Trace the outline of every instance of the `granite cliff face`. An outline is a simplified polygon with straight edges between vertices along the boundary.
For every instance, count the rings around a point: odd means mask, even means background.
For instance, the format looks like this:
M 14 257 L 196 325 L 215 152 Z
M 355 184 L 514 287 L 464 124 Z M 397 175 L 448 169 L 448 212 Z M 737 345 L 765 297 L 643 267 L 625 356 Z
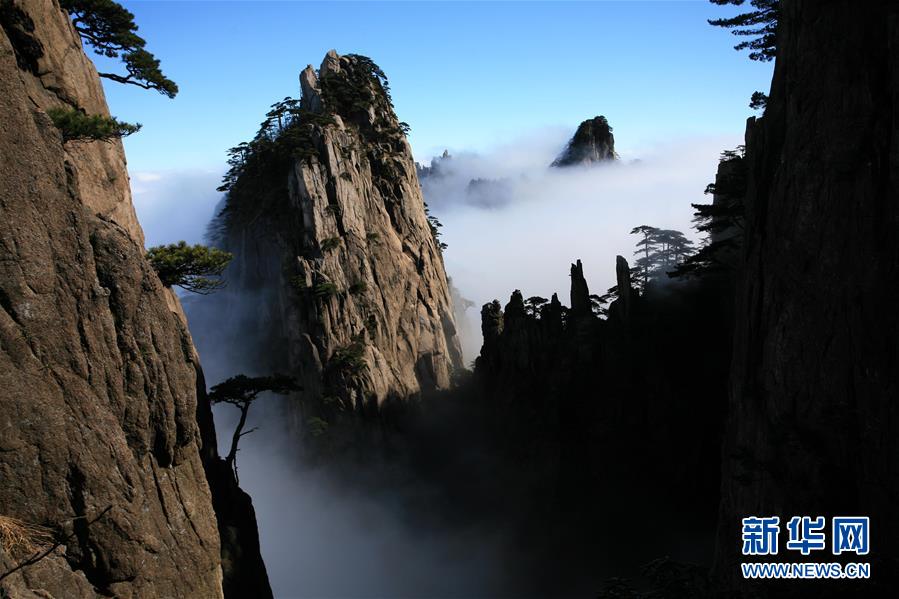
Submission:
M 617 155 L 614 148 L 614 136 L 606 118 L 602 115 L 582 122 L 564 150 L 550 166 L 560 167 L 589 164 L 617 160 Z
M 108 114 L 105 97 L 93 64 L 82 49 L 80 39 L 54 1 L 4 1 L 3 29 L 16 62 L 22 74 L 21 83 L 30 100 L 43 110 L 53 107 L 79 107 L 89 114 Z M 92 211 L 122 226 L 139 245 L 143 245 L 143 233 L 138 223 L 132 202 L 123 149 L 120 141 L 97 144 L 70 144 L 65 148 L 70 161 L 78 167 L 71 172 L 73 186 L 77 187 L 79 200 Z
M 163 286 L 144 258 L 143 236 L 132 207 L 122 143 L 63 143 L 46 112 L 51 107 L 73 107 L 108 116 L 102 86 L 66 14 L 52 0 L 3 1 L 0 11 L 0 243 L 0 515 L 47 527 L 68 540 L 46 558 L 3 579 L 0 594 L 18 597 L 221 597 L 223 584 L 219 533 L 205 469 L 216 461 L 214 446 L 201 452 L 202 439 L 214 434 L 208 421 L 198 424 L 198 413 L 208 408 L 198 360 L 175 295 Z M 29 555 L 0 549 L 0 572 L 5 572 Z
M 795 515 L 868 515 L 872 523 L 872 560 L 894 560 L 899 553 L 899 455 L 896 451 L 899 386 L 899 315 L 895 309 L 899 290 L 899 129 L 899 9 L 894 2 L 803 1 L 785 0 L 781 5 L 776 66 L 765 116 L 748 121 L 746 140 L 748 182 L 743 273 L 738 293 L 729 425 L 726 442 L 718 565 L 722 576 L 735 578 L 740 518 L 750 514 L 780 515 L 782 521 Z M 884 583 L 895 570 L 895 564 L 885 563 L 877 570 Z
M 384 74 L 365 56 L 340 56 L 331 50 L 318 71 L 309 66 L 301 73 L 302 101 L 295 121 L 282 136 L 292 135 L 301 140 L 283 169 L 257 179 L 246 171 L 231 190 L 225 210 L 223 244 L 237 256 L 230 273 L 232 299 L 256 297 L 249 314 L 244 316 L 247 328 L 262 332 L 270 358 L 260 368 L 284 370 L 297 378 L 304 390 L 301 394 L 306 416 L 315 415 L 319 424 L 331 422 L 341 412 L 359 412 L 450 386 L 453 372 L 461 366 L 461 352 L 455 329 L 451 299 L 439 245 L 427 215 L 409 145 L 392 107 Z M 256 199 L 263 190 L 271 191 L 271 200 L 262 209 Z

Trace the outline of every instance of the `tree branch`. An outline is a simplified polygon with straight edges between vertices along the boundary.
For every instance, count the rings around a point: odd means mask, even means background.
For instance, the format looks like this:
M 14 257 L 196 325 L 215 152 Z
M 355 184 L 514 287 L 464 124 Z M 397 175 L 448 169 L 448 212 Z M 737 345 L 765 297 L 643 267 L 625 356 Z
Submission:
M 70 539 L 76 535 L 76 531 L 71 532 L 73 533 L 59 539 L 49 548 L 44 551 L 37 552 L 29 558 L 2 574 L 0 574 L 0 581 L 1 581 L 16 572 L 26 567 L 34 564 L 40 561 L 49 555 L 59 547 L 64 544 Z M 86 522 L 86 526 L 89 526 L 97 521 L 112 509 L 113 505 L 109 505 L 94 518 Z M 72 521 L 86 518 L 86 516 L 78 516 L 69 520 Z
M 151 86 L 132 79 L 130 74 L 126 77 L 117 74 L 111 73 L 98 73 L 99 77 L 107 78 L 120 83 L 134 85 L 148 90 L 155 89 Z
M 242 433 L 241 432 L 239 436 L 242 437 L 258 430 L 258 427 L 254 427 Z

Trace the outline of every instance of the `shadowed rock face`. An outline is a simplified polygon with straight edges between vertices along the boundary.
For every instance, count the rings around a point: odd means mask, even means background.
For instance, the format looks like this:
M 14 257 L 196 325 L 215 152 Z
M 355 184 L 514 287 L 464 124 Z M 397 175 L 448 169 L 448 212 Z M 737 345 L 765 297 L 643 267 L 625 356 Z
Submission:
M 0 585 L 0 594 L 18 597 L 92 597 L 99 594 L 123 597 L 221 597 L 223 580 L 216 515 L 204 467 L 216 459 L 214 445 L 201 456 L 202 437 L 214 434 L 209 421 L 201 428 L 196 417 L 206 400 L 198 361 L 175 294 L 164 288 L 144 258 L 143 235 L 133 211 L 121 143 L 70 143 L 65 146 L 45 110 L 54 107 L 73 107 L 108 116 L 102 86 L 66 15 L 51 1 L 3 2 L 0 41 L 0 243 L 0 514 L 74 535 L 47 558 L 6 578 Z M 0 573 L 20 562 L 24 555 L 0 552 Z M 111 505 L 110 511 L 89 526 L 77 516 L 92 518 Z
M 300 75 L 303 108 L 312 114 L 305 116 L 308 139 L 303 158 L 293 160 L 288 170 L 258 185 L 282 185 L 270 209 L 242 219 L 230 219 L 224 243 L 236 256 L 231 275 L 236 296 L 252 291 L 267 297 L 248 318 L 273 341 L 266 346 L 271 359 L 264 367 L 289 371 L 302 384 L 304 405 L 311 406 L 327 397 L 331 408 L 319 407 L 319 415 L 339 405 L 342 411 L 359 410 L 450 386 L 452 374 L 462 363 L 443 260 L 427 218 L 411 151 L 381 81 L 371 73 L 372 64 L 362 57 L 340 56 L 331 50 L 318 71 L 309 66 Z M 246 207 L 232 191 L 228 209 L 234 213 Z
M 746 137 L 746 158 L 749 172 L 743 276 L 737 304 L 729 431 L 726 439 L 718 565 L 722 576 L 735 578 L 740 518 L 753 514 L 779 515 L 782 521 L 796 515 L 868 515 L 872 523 L 872 561 L 899 556 L 899 457 L 894 446 L 899 430 L 899 312 L 895 309 L 899 288 L 899 109 L 899 7 L 890 2 L 820 2 L 784 1 L 778 33 L 778 56 L 765 116 L 749 121 Z M 880 567 L 885 581 L 896 566 Z
M 565 149 L 552 164 L 553 167 L 561 167 L 595 163 L 600 162 L 613 161 L 617 159 L 614 147 L 614 138 L 612 130 L 604 116 L 597 116 L 592 119 L 586 120 L 580 124 L 575 134 Z
M 596 576 L 597 554 L 609 555 L 603 565 L 613 572 L 640 562 L 647 555 L 670 555 L 676 560 L 712 559 L 720 469 L 719 452 L 730 347 L 728 315 L 719 307 L 724 291 L 713 281 L 685 280 L 651 281 L 642 293 L 632 287 L 629 265 L 620 255 L 615 261 L 619 296 L 608 306 L 608 319 L 595 314 L 582 262 L 571 264 L 570 308 L 562 305 L 555 293 L 538 307 L 515 290 L 504 308 L 496 301 L 484 305 L 481 313 L 484 342 L 475 367 L 474 379 L 492 442 L 506 461 L 503 471 L 538 473 L 527 492 L 530 497 L 540 497 L 541 520 L 554 531 L 576 530 L 543 562 L 558 595 L 560 584 L 598 588 L 606 577 Z M 670 538 L 679 538 L 681 526 L 690 526 L 689 558 Z M 556 573 L 563 563 L 584 562 L 564 576 Z M 639 538 L 638 552 L 618 539 Z M 616 538 L 613 552 L 602 549 Z

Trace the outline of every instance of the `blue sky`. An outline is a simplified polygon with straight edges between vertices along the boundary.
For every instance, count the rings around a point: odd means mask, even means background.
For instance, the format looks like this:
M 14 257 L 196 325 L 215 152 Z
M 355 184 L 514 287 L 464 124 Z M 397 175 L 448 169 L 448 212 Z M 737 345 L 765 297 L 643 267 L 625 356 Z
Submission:
M 753 90 L 768 90 L 772 65 L 755 63 L 730 48 L 736 41 L 728 32 L 708 26 L 706 19 L 733 13 L 702 1 L 499 2 L 205 2 L 123 1 L 133 13 L 150 50 L 162 61 L 163 69 L 182 89 L 174 100 L 138 88 L 104 81 L 112 113 L 125 120 L 141 122 L 145 129 L 125 141 L 131 172 L 224 168 L 226 149 L 253 136 L 270 103 L 298 92 L 298 72 L 310 62 L 317 67 L 328 48 L 369 55 L 388 73 L 398 116 L 413 127 L 410 139 L 417 158 L 426 159 L 444 149 L 482 151 L 514 140 L 520 135 L 547 128 L 574 129 L 582 119 L 604 113 L 615 129 L 617 145 L 625 153 L 684 137 L 740 134 L 750 110 L 746 105 Z

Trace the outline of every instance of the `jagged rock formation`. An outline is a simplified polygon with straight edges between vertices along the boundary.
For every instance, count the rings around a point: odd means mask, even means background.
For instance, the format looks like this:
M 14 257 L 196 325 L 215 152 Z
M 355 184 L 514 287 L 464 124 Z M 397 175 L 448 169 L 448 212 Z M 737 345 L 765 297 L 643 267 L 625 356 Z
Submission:
M 252 328 L 265 331 L 267 351 L 273 358 L 263 367 L 287 371 L 299 380 L 306 417 L 314 414 L 318 423 L 331 422 L 341 413 L 359 411 L 450 386 L 453 371 L 461 366 L 461 354 L 453 317 L 451 296 L 436 235 L 428 220 L 410 148 L 392 107 L 384 76 L 367 57 L 340 56 L 331 50 L 317 73 L 310 65 L 301 73 L 302 109 L 291 127 L 303 140 L 296 151 L 301 157 L 288 159 L 284 168 L 256 179 L 245 173 L 230 191 L 225 212 L 224 246 L 237 255 L 230 274 L 234 302 L 248 293 L 263 293 L 264 301 L 248 318 Z M 273 190 L 266 208 L 259 208 L 256 199 L 265 188 Z
M 666 512 L 690 523 L 693 549 L 712 559 L 720 465 L 719 446 L 726 402 L 726 384 L 731 338 L 719 287 L 696 280 L 672 280 L 663 286 L 651 282 L 642 294 L 632 287 L 628 262 L 619 256 L 615 263 L 619 295 L 608 308 L 608 318 L 597 316 L 581 261 L 571 264 L 571 307 L 563 306 L 556 295 L 540 306 L 515 290 L 504 310 L 497 300 L 482 308 L 483 346 L 475 368 L 475 381 L 489 410 L 490 436 L 512 472 L 521 469 L 540 474 L 527 493 L 543 498 L 546 516 L 557 530 L 573 525 L 579 532 L 570 538 L 588 538 L 594 545 L 619 526 L 641 539 L 641 549 L 674 556 L 678 551 L 665 536 L 679 534 Z M 623 562 L 637 558 L 619 545 L 615 550 Z M 644 532 L 633 529 L 638 520 Z M 664 506 L 656 498 L 664 494 Z
M 0 11 L 0 253 L 0 514 L 74 535 L 49 557 L 2 580 L 0 594 L 18 597 L 170 596 L 221 597 L 223 580 L 218 529 L 204 469 L 214 457 L 214 447 L 201 458 L 201 437 L 214 434 L 208 421 L 201 430 L 196 416 L 205 399 L 199 364 L 176 297 L 162 285 L 144 258 L 142 231 L 134 215 L 121 143 L 63 143 L 45 110 L 54 107 L 76 107 L 108 116 L 102 86 L 68 19 L 55 2 L 38 0 L 4 1 Z M 20 562 L 24 555 L 0 549 L 0 574 Z M 110 510 L 89 527 L 81 516 L 94 517 L 110 505 Z
M 561 167 L 612 161 L 617 159 L 614 146 L 614 136 L 606 118 L 602 115 L 582 122 L 564 150 L 550 166 Z
M 631 310 L 637 291 L 632 287 L 631 272 L 629 266 L 625 258 L 620 255 L 616 257 L 616 284 L 617 298 L 609 308 L 609 319 L 616 319 L 622 324 L 627 325 L 630 321 Z
M 571 311 L 573 315 L 582 316 L 589 315 L 591 311 L 588 286 L 583 273 L 583 267 L 581 261 L 577 259 L 576 263 L 571 265 L 570 270 L 571 283 L 570 294 Z
M 729 425 L 726 443 L 718 562 L 720 574 L 732 580 L 739 575 L 734 563 L 741 518 L 749 514 L 779 515 L 783 521 L 797 514 L 862 515 L 871 516 L 871 561 L 885 560 L 872 578 L 886 585 L 896 571 L 895 560 L 899 553 L 899 459 L 893 443 L 899 433 L 897 412 L 899 315 L 896 309 L 899 285 L 899 121 L 895 118 L 899 107 L 899 9 L 894 2 L 807 2 L 783 0 L 777 34 L 778 54 L 765 116 L 749 120 L 746 137 L 747 173 L 745 252 L 737 305 Z

